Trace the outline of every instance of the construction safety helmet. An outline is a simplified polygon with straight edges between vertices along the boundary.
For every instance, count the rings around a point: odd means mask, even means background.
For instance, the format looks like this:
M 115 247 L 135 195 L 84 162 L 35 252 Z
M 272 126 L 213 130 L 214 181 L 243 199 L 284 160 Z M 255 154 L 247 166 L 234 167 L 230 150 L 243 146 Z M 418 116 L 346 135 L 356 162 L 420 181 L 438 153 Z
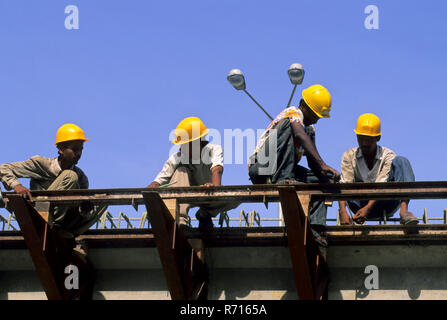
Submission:
M 175 145 L 179 145 L 183 144 L 199 139 L 207 134 L 209 131 L 198 117 L 189 117 L 182 120 L 178 125 L 174 132 L 176 138 L 172 141 Z
M 318 84 L 310 86 L 302 91 L 302 96 L 304 101 L 315 114 L 320 118 L 330 118 L 331 102 L 331 96 L 328 90 L 324 87 Z
M 358 118 L 356 127 L 353 131 L 358 135 L 360 135 L 373 136 L 373 137 L 381 135 L 381 125 L 380 120 L 376 115 L 369 113 L 367 113 L 362 115 Z
M 58 143 L 75 140 L 89 141 L 90 140 L 85 138 L 84 132 L 81 128 L 74 124 L 63 124 L 58 130 L 56 134 L 56 140 L 55 145 L 60 144 Z

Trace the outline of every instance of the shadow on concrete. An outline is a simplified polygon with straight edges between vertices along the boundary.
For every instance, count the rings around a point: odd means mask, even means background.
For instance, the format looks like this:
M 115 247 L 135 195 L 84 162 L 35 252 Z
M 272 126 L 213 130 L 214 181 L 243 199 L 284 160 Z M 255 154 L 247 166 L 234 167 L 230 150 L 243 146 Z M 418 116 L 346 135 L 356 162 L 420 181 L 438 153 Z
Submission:
M 447 270 L 444 268 L 381 268 L 379 271 L 379 289 L 365 289 L 364 281 L 368 274 L 365 274 L 363 268 L 339 268 L 331 270 L 331 276 L 332 280 L 329 286 L 329 300 L 340 300 L 344 299 L 353 300 L 370 299 L 385 300 L 408 299 L 414 300 L 419 299 L 447 299 Z

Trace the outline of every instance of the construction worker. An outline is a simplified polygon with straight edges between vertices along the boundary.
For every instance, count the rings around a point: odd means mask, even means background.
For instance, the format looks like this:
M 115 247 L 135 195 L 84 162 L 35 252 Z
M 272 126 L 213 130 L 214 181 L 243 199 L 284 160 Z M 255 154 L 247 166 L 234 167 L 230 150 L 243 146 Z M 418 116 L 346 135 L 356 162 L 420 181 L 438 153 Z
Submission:
M 209 143 L 205 138 L 209 131 L 200 119 L 196 117 L 189 117 L 182 120 L 178 125 L 174 132 L 176 139 L 171 142 L 180 146 L 180 150 L 169 157 L 162 169 L 148 188 L 154 188 L 166 185 L 174 184 L 175 187 L 198 186 L 220 186 L 223 172 L 223 151 L 220 145 Z M 229 210 L 238 206 L 238 203 L 226 202 L 213 202 L 213 204 L 202 204 L 196 214 L 199 224 L 199 229 L 208 229 L 213 227 L 212 218 L 216 216 L 221 212 Z M 191 204 L 180 204 L 179 209 L 179 225 L 182 227 L 189 225 L 190 221 L 188 214 Z
M 315 144 L 315 129 L 313 125 L 321 118 L 329 118 L 331 107 L 331 95 L 325 87 L 317 84 L 303 90 L 299 107 L 292 106 L 283 110 L 269 125 L 261 137 L 254 152 L 249 161 L 249 173 L 250 179 L 254 184 L 275 183 L 292 183 L 337 182 L 340 178 L 340 174 L 325 163 L 319 154 Z M 326 222 L 327 209 L 323 201 L 312 203 L 310 210 L 310 220 L 315 229 L 321 229 Z M 297 164 L 305 154 L 310 170 Z M 319 237 L 316 232 L 315 237 Z
M 342 175 L 341 182 L 345 183 L 360 182 L 411 182 L 416 180 L 409 160 L 401 156 L 397 156 L 391 149 L 377 145 L 381 137 L 381 123 L 379 118 L 375 114 L 367 113 L 359 117 L 354 131 L 357 135 L 358 147 L 347 150 L 343 155 L 341 163 L 341 167 Z M 339 201 L 340 215 L 340 222 L 344 225 L 351 225 L 355 222 L 362 225 L 366 220 L 381 218 L 385 213 L 387 217 L 391 217 L 400 207 L 400 222 L 404 225 L 414 225 L 418 223 L 418 219 L 408 210 L 408 206 L 409 200 L 389 200 L 383 201 L 369 200 L 359 201 L 348 201 L 348 205 L 350 209 L 354 214 L 353 218 L 348 214 L 345 201 Z
M 31 201 L 33 200 L 30 190 L 57 190 L 86 189 L 90 186 L 87 177 L 81 169 L 76 166 L 82 155 L 84 142 L 89 140 L 85 138 L 83 130 L 74 124 L 65 124 L 57 130 L 55 144 L 58 150 L 58 157 L 54 158 L 49 158 L 36 155 L 25 161 L 1 164 L 0 167 L 0 179 L 6 189 L 9 190 L 13 189 L 16 193 L 24 195 Z M 50 213 L 52 217 L 49 222 L 53 229 L 57 231 L 63 237 L 74 241 L 74 237 L 84 232 L 99 219 L 106 209 L 106 207 L 95 207 L 89 202 L 84 202 L 79 206 L 59 206 L 54 208 Z M 18 178 L 30 178 L 30 189 L 27 188 L 18 181 Z

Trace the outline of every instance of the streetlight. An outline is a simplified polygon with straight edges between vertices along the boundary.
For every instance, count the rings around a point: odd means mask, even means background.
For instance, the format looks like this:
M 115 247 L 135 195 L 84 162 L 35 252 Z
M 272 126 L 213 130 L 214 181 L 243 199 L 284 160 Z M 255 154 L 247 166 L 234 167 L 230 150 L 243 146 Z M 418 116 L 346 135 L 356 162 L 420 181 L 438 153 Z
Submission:
M 287 107 L 289 107 L 295 91 L 297 85 L 302 83 L 304 77 L 304 73 L 305 73 L 302 65 L 298 63 L 294 63 L 289 67 L 288 71 L 288 75 L 291 82 L 294 86 L 290 98 L 288 102 Z
M 243 90 L 255 103 L 272 121 L 274 120 L 262 106 L 250 95 L 246 89 L 245 79 L 243 74 L 241 70 L 237 69 L 232 69 L 228 74 L 227 79 L 233 87 L 237 90 Z

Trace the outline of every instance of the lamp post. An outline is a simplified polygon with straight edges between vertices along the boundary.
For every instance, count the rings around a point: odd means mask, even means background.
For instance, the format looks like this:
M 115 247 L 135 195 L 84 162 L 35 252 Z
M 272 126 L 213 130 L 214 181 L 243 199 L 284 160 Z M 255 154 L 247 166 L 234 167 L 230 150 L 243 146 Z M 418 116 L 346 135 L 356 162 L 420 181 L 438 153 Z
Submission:
M 233 87 L 237 90 L 243 90 L 255 103 L 272 121 L 274 120 L 272 116 L 250 95 L 246 89 L 246 85 L 244 76 L 241 70 L 237 69 L 232 69 L 228 74 L 227 79 Z
M 297 85 L 302 83 L 304 77 L 304 73 L 305 73 L 302 65 L 298 63 L 294 63 L 289 67 L 288 71 L 288 75 L 291 82 L 294 86 L 290 97 L 288 102 L 287 107 L 289 107 L 296 89 Z

